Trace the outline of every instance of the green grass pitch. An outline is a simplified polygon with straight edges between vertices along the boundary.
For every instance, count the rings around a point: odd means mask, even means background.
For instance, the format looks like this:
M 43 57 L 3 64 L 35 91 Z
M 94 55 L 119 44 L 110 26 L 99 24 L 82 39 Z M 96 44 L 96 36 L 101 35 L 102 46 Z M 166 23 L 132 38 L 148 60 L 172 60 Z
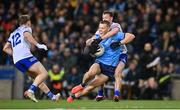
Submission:
M 180 101 L 147 101 L 143 100 L 139 101 L 131 100 L 123 100 L 119 102 L 114 102 L 111 100 L 106 100 L 99 102 L 97 102 L 93 100 L 76 100 L 72 103 L 68 103 L 64 100 L 62 100 L 58 102 L 53 102 L 49 100 L 41 100 L 37 103 L 35 103 L 29 100 L 0 100 L 0 109 L 61 109 L 59 110 L 76 109 L 142 109 L 171 109 L 180 110 Z

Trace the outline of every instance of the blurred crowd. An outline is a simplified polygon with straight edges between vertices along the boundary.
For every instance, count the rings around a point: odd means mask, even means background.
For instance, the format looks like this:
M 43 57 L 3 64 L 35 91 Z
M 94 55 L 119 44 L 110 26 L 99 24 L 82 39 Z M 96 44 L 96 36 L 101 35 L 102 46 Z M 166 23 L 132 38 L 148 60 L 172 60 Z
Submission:
M 120 23 L 124 32 L 132 32 L 136 37 L 134 41 L 127 45 L 128 49 L 128 58 L 129 60 L 126 68 L 123 73 L 123 98 L 135 99 L 140 98 L 157 98 L 170 97 L 171 83 L 171 74 L 176 74 L 180 73 L 180 0 L 12 0 L 14 1 L 6 0 L 1 0 L 0 3 L 0 65 L 12 65 L 11 57 L 2 52 L 3 46 L 13 29 L 18 28 L 17 21 L 18 16 L 22 14 L 28 14 L 31 16 L 33 27 L 33 35 L 38 42 L 46 44 L 49 49 L 48 51 L 38 50 L 34 47 L 32 47 L 32 52 L 44 65 L 49 72 L 49 78 L 48 83 L 55 93 L 61 91 L 65 98 L 69 90 L 75 85 L 80 84 L 83 74 L 93 62 L 93 58 L 83 51 L 83 47 L 85 46 L 85 41 L 93 35 L 96 31 L 103 12 L 103 11 L 108 10 L 114 12 L 114 22 Z M 147 64 L 151 63 L 158 58 L 161 60 L 157 60 L 155 65 L 148 68 Z M 149 93 L 149 88 L 152 91 Z

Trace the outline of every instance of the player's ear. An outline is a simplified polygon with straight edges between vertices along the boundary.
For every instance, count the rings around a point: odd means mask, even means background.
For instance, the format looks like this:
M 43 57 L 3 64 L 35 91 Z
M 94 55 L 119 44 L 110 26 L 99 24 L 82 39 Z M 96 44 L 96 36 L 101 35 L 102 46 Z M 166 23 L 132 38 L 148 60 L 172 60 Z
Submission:
M 27 24 L 27 26 L 31 27 L 31 21 L 28 21 Z
M 113 17 L 111 17 L 111 21 L 113 21 Z
M 108 31 L 110 31 L 110 28 L 108 26 Z

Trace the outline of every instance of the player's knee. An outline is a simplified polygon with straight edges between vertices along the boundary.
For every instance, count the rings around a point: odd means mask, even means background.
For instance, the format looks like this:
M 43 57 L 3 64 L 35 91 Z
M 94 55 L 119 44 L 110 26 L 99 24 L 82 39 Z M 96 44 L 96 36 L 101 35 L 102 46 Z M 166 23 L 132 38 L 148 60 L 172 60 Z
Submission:
M 121 77 L 121 73 L 115 73 L 114 76 L 115 78 L 120 79 Z
M 39 69 L 39 73 L 45 75 L 43 76 L 48 76 L 48 73 L 46 69 L 42 66 L 40 66 Z
M 46 71 L 44 74 L 44 78 L 47 79 L 48 77 L 48 73 Z
M 91 73 L 91 75 L 96 75 L 97 74 L 97 70 L 92 70 Z
M 89 77 L 93 77 L 97 74 L 93 71 L 88 71 L 87 74 Z
M 48 76 L 48 72 L 44 69 L 40 69 L 39 72 L 40 75 L 43 76 L 43 77 L 45 80 Z
M 122 71 L 120 70 L 115 70 L 115 72 L 114 76 L 120 77 L 122 73 Z

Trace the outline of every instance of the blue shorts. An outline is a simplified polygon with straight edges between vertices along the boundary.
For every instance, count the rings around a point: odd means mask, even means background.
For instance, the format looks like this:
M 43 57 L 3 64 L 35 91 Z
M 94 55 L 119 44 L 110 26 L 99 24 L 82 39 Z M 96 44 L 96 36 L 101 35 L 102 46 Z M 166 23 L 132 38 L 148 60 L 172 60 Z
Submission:
M 20 71 L 24 73 L 27 72 L 30 67 L 37 62 L 38 62 L 37 58 L 33 56 L 31 57 L 29 57 L 21 60 L 15 63 L 15 67 L 19 69 Z
M 119 61 L 122 61 L 125 65 L 127 62 L 128 55 L 126 54 L 121 54 L 119 57 Z
M 100 65 L 101 73 L 107 76 L 111 79 L 114 79 L 114 75 L 116 67 L 112 66 L 106 65 L 96 60 L 95 63 L 98 63 Z

